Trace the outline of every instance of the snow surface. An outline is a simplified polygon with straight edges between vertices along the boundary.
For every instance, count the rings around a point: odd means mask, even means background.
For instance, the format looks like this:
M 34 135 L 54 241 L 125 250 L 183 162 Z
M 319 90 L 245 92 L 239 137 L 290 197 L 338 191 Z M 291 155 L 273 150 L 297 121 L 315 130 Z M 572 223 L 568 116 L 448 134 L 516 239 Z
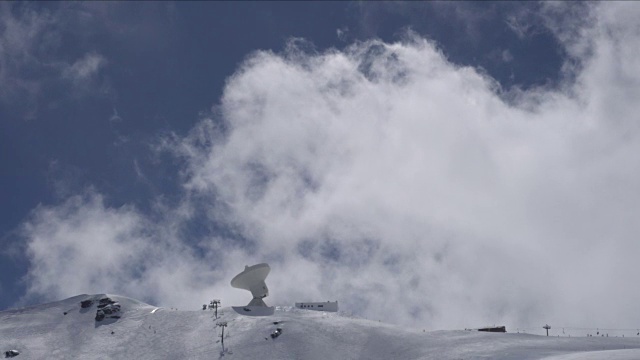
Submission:
M 423 359 L 454 360 L 471 359 L 620 360 L 640 359 L 640 338 L 605 337 L 556 337 L 511 333 L 484 333 L 464 330 L 424 332 L 420 329 L 410 329 L 369 320 L 350 317 L 341 313 L 328 313 L 298 309 L 291 307 L 276 307 L 275 315 L 267 317 L 248 317 L 237 314 L 229 308 L 219 309 L 217 320 L 211 310 L 198 310 L 188 311 L 159 308 L 122 296 L 99 294 L 95 295 L 81 295 L 57 302 L 25 308 L 0 312 L 0 353 L 13 349 L 20 351 L 20 355 L 14 359 L 127 359 L 306 359 Z M 82 309 L 79 302 L 89 299 L 96 300 L 107 296 L 121 304 L 120 319 L 95 320 L 97 301 L 91 307 Z M 221 329 L 215 323 L 226 320 L 224 351 L 220 341 Z M 278 327 L 283 332 L 275 339 L 270 336 Z

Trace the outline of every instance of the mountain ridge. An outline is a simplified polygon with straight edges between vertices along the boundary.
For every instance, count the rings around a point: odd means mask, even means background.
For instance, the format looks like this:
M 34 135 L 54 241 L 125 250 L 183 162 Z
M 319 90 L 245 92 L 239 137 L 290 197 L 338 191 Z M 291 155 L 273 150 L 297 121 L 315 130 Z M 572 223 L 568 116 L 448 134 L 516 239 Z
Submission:
M 425 331 L 353 317 L 345 313 L 333 313 L 305 310 L 287 306 L 277 306 L 273 317 L 249 317 L 238 314 L 228 307 L 220 308 L 216 319 L 213 311 L 168 309 L 151 305 L 127 297 L 109 294 L 84 294 L 51 303 L 0 312 L 0 351 L 17 350 L 20 354 L 16 359 L 121 359 L 125 358 L 146 359 L 267 359 L 436 359 L 440 360 L 485 359 L 524 360 L 528 359 L 571 360 L 611 359 L 618 360 L 640 359 L 640 338 L 556 337 L 509 333 L 488 333 L 460 330 Z M 95 316 L 100 310 L 118 307 L 100 321 Z M 223 329 L 216 324 L 226 321 L 224 345 L 220 337 Z

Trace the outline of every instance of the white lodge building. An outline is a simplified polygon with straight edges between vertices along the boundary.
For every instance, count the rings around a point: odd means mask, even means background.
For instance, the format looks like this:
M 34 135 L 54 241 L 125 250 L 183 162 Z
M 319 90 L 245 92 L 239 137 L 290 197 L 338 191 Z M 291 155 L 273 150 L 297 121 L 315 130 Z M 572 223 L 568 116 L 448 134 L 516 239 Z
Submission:
M 331 302 L 327 301 L 328 302 L 311 302 L 299 303 L 295 303 L 295 307 L 298 308 L 308 310 L 324 311 L 331 312 L 338 312 L 338 301 Z

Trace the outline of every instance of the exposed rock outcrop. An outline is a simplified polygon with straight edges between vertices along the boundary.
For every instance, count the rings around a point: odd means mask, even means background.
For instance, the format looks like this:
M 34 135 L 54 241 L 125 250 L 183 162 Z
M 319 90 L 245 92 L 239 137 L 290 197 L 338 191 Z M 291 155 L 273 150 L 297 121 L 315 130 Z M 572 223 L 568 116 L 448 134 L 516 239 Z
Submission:
M 5 358 L 12 358 L 19 355 L 20 353 L 16 350 L 10 350 L 5 352 Z
M 107 318 L 119 319 L 120 318 L 119 314 L 121 307 L 119 303 L 115 301 L 108 297 L 99 298 L 96 312 L 95 321 L 101 321 Z M 95 300 L 86 300 L 81 302 L 81 307 L 86 308 L 92 306 Z
M 120 305 L 116 302 L 115 302 L 108 298 L 104 299 L 101 299 L 101 303 L 98 307 L 95 320 L 100 321 L 106 318 L 113 318 L 117 319 L 121 317 L 115 314 L 120 313 Z M 106 300 L 103 304 L 102 300 Z

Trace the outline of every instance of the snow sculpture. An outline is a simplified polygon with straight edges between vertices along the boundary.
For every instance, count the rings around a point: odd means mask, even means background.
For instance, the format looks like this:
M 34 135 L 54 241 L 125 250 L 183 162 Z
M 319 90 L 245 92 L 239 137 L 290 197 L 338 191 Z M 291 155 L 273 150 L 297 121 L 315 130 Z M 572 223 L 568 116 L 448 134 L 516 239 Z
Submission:
M 231 282 L 231 287 L 247 290 L 252 293 L 253 298 L 247 306 L 231 307 L 238 313 L 249 316 L 268 316 L 274 314 L 274 307 L 268 307 L 262 299 L 268 296 L 269 293 L 265 281 L 270 271 L 270 267 L 266 262 L 251 266 L 245 266 L 245 270 L 233 278 Z

